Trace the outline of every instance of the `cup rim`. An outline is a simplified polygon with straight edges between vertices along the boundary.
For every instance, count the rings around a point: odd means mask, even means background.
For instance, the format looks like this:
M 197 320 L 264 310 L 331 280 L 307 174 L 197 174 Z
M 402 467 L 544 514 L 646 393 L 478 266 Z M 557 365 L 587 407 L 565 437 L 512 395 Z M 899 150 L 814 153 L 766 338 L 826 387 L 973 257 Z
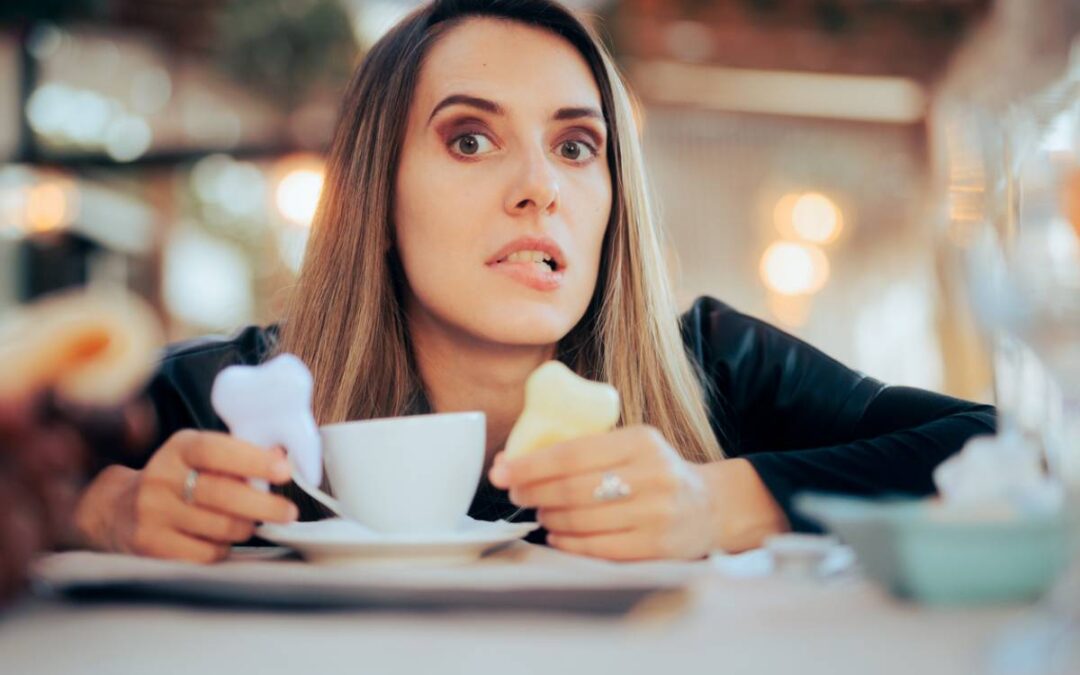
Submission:
M 486 419 L 483 411 L 455 411 L 440 413 L 429 413 L 417 415 L 404 415 L 400 416 L 350 420 L 322 425 L 318 427 L 319 431 L 332 431 L 352 426 L 368 425 L 379 426 L 411 420 L 422 420 L 432 418 L 437 418 L 448 420 L 453 418 L 476 419 L 482 422 Z

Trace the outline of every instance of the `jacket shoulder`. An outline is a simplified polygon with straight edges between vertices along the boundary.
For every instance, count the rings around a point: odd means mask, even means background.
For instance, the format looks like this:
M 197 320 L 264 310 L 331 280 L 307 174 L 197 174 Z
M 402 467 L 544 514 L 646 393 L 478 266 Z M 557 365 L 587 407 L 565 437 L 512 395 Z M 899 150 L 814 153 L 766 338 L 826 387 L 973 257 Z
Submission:
M 164 365 L 181 363 L 188 360 L 196 360 L 224 356 L 236 359 L 236 362 L 248 365 L 254 365 L 264 360 L 275 349 L 279 334 L 279 327 L 275 324 L 267 327 L 253 326 L 245 327 L 231 336 L 207 336 L 171 343 L 164 348 L 160 361 Z
M 740 312 L 718 299 L 708 296 L 700 296 L 692 304 L 688 310 L 681 315 L 680 325 L 684 342 L 689 352 L 701 367 L 707 367 L 710 361 L 709 356 L 716 353 L 718 347 L 737 347 L 740 343 L 747 347 L 763 332 L 772 327 L 760 320 Z
M 224 430 L 224 425 L 213 410 L 210 399 L 211 389 L 218 373 L 230 365 L 257 365 L 271 356 L 276 348 L 279 331 L 276 325 L 267 327 L 249 326 L 228 337 L 216 336 L 204 337 L 173 343 L 164 349 L 156 372 L 149 386 L 149 395 L 157 413 L 162 441 L 178 429 L 188 427 L 201 429 Z

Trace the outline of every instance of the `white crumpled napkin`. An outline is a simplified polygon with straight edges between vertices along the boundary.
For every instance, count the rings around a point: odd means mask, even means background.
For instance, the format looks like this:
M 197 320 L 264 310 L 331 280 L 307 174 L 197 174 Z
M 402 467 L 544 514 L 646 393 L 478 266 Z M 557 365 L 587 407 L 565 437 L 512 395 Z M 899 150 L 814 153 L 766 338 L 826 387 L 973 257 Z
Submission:
M 991 436 L 980 436 L 970 439 L 961 451 L 938 466 L 932 475 L 945 506 L 968 510 L 1008 511 L 1014 513 L 1049 512 L 1061 507 L 1063 500 L 1063 492 L 1059 484 L 1049 478 L 1044 472 L 1038 447 L 1018 434 L 1009 434 Z

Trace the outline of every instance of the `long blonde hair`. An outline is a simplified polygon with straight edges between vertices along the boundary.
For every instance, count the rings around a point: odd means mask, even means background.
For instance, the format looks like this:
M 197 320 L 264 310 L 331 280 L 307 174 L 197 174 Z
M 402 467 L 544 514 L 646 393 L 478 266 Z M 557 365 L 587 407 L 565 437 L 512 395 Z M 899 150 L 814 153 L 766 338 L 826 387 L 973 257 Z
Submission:
M 573 44 L 587 61 L 597 83 L 609 132 L 608 154 L 613 200 L 595 293 L 582 319 L 558 345 L 559 358 L 581 375 L 614 384 L 622 398 L 622 425 L 644 423 L 656 426 L 685 458 L 699 463 L 724 457 L 710 426 L 704 380 L 688 356 L 679 331 L 678 313 L 665 266 L 661 238 L 648 193 L 630 95 L 600 40 L 570 12 L 551 0 L 436 0 L 406 17 L 373 46 L 348 87 L 329 153 L 325 183 L 303 266 L 286 314 L 279 349 L 297 354 L 311 369 L 315 379 L 314 412 L 319 424 L 415 413 L 426 399 L 412 353 L 401 297 L 406 280 L 395 250 L 392 219 L 395 177 L 411 99 L 424 57 L 431 45 L 457 23 L 472 16 L 496 17 L 550 30 Z

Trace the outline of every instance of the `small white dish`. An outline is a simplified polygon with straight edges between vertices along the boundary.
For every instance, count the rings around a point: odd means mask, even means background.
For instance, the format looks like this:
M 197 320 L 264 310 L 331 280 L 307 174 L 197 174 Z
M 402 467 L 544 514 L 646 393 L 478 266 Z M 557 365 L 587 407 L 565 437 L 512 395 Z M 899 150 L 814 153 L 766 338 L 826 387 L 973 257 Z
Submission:
M 430 534 L 410 533 L 381 533 L 354 521 L 337 518 L 311 522 L 299 522 L 286 525 L 264 524 L 257 529 L 256 535 L 273 542 L 293 548 L 307 560 L 318 563 L 341 564 L 391 562 L 395 564 L 438 564 L 470 562 L 489 550 L 514 541 L 539 528 L 536 522 L 481 521 L 466 516 L 458 530 Z

